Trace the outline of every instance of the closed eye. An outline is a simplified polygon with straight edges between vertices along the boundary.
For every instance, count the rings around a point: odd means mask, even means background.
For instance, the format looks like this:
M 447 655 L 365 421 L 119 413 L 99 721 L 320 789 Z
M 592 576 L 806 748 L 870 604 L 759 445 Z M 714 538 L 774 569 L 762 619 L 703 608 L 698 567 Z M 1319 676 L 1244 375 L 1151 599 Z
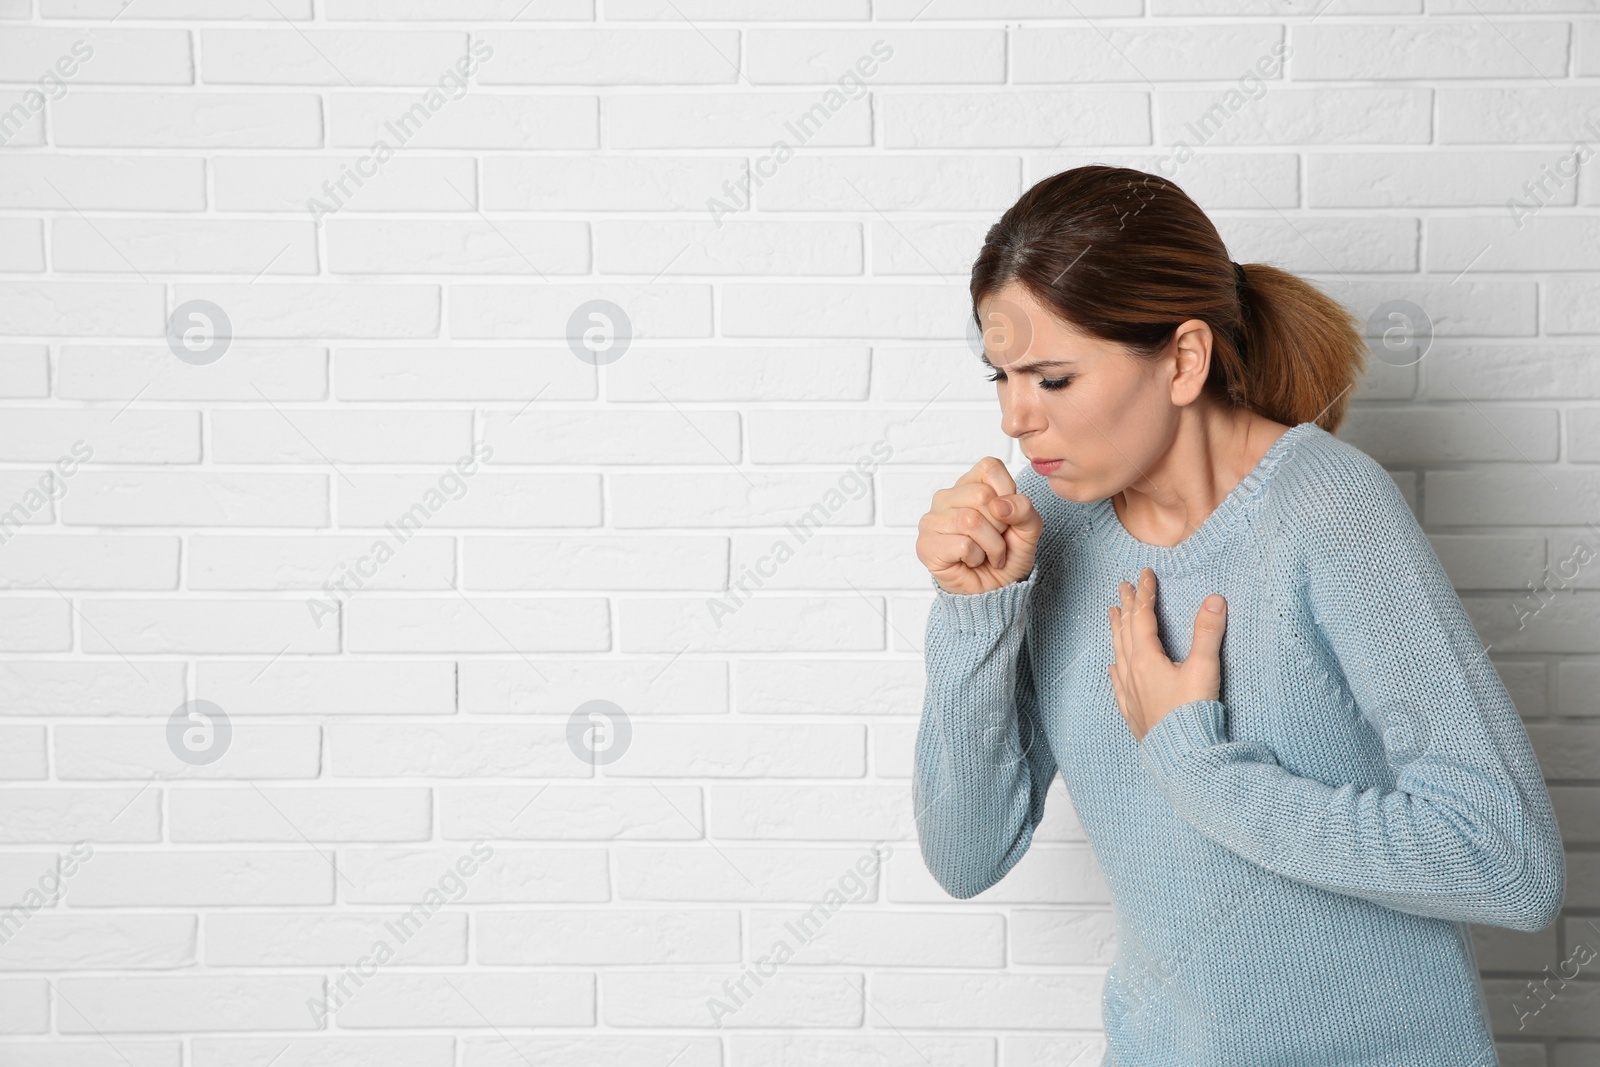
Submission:
M 1064 388 L 1076 377 L 1070 375 L 1055 379 L 1041 378 L 1039 383 L 1041 388 L 1052 391 Z M 994 374 L 988 376 L 987 380 L 991 382 L 1005 381 L 1007 377 L 1004 371 L 996 370 Z

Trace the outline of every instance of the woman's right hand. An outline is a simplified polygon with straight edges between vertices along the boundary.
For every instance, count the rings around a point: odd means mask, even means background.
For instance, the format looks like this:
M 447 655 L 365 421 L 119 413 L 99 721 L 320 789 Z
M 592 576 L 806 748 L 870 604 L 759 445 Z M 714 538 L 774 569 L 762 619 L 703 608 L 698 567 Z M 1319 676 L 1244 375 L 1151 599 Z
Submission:
M 971 594 L 991 591 L 1025 578 L 1032 572 L 1037 544 L 1043 531 L 1042 519 L 1026 495 L 1017 492 L 1015 482 L 1001 459 L 987 455 L 950 487 L 935 492 L 930 510 L 919 520 L 916 554 L 942 589 L 950 593 Z

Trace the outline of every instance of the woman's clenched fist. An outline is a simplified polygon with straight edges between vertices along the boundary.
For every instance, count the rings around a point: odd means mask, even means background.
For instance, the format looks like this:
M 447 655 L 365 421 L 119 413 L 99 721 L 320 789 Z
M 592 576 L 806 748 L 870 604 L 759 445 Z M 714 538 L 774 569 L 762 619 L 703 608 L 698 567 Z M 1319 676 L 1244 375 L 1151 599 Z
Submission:
M 983 458 L 949 488 L 935 491 L 930 510 L 919 520 L 916 554 L 942 589 L 949 593 L 972 594 L 994 590 L 1028 577 L 1032 571 L 1036 547 L 1042 532 L 1042 519 L 1027 496 L 1018 492 L 1013 478 L 1001 460 L 990 456 Z

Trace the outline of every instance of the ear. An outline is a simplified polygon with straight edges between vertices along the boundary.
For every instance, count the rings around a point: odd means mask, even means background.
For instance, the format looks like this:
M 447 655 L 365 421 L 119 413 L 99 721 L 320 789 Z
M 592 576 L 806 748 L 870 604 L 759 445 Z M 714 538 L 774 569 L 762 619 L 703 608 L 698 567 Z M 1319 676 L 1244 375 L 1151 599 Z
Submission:
M 1183 406 L 1191 403 L 1200 395 L 1208 376 L 1214 342 L 1213 332 L 1208 324 L 1199 319 L 1188 319 L 1176 328 L 1171 344 L 1171 356 L 1173 363 L 1170 397 L 1175 405 Z

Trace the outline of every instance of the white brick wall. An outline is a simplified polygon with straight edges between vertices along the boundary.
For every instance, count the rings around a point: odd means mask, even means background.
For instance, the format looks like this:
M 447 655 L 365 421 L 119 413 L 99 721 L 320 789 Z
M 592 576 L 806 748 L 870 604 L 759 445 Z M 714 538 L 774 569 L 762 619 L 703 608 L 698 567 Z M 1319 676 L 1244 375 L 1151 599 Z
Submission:
M 1241 259 L 1301 271 L 1363 315 L 1394 298 L 1425 306 L 1437 338 L 1420 364 L 1373 367 L 1342 434 L 1386 463 L 1424 523 L 1530 726 L 1570 846 L 1568 914 L 1544 933 L 1474 930 L 1506 1065 L 1598 1067 L 1597 985 L 1588 971 L 1519 1031 L 1513 1003 L 1595 933 L 1600 897 L 1600 602 L 1594 566 L 1560 567 L 1580 540 L 1600 542 L 1600 177 L 1562 162 L 1600 134 L 1600 16 L 1588 0 L 621 0 L 0 0 L 0 917 L 0 1063 L 29 1067 L 764 1067 L 1026 1067 L 1100 1062 L 1099 987 L 1115 946 L 1107 891 L 1059 782 L 1034 849 L 1005 881 L 972 901 L 952 902 L 921 866 L 908 788 L 929 587 L 911 547 L 930 494 L 988 452 L 1018 461 L 963 337 L 969 264 L 987 226 L 1035 180 L 1086 161 L 1168 171 L 1180 140 L 1197 147 L 1175 172 Z M 598 368 L 566 348 L 569 318 L 594 299 L 623 307 L 634 338 L 624 357 Z M 169 315 L 192 300 L 220 306 L 234 336 L 216 361 L 180 359 L 166 339 Z M 1290 57 L 1196 146 L 1195 125 L 1261 58 Z M 572 748 L 595 707 L 622 711 L 598 766 Z M 196 699 L 223 709 L 186 750 L 181 706 Z M 801 542 L 792 525 L 809 509 L 827 528 Z M 797 950 L 772 973 L 764 959 L 780 941 Z

